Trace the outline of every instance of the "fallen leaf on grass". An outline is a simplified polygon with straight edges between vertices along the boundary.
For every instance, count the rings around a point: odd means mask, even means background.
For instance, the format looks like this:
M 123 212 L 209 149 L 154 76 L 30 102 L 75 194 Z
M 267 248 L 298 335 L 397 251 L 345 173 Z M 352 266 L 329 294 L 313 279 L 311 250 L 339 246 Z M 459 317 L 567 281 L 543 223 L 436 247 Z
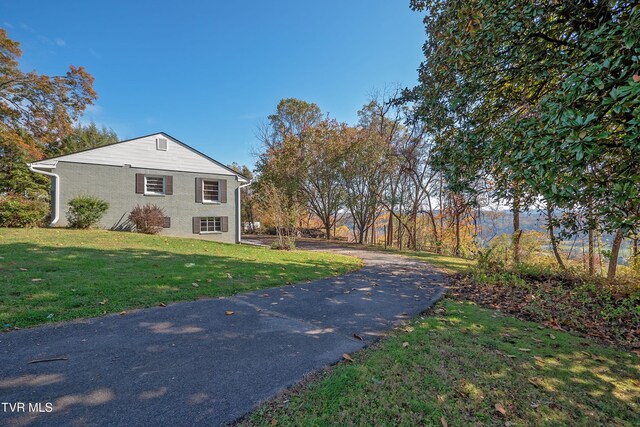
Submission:
M 276 426 L 278 423 L 277 419 L 272 419 L 270 424 L 273 426 Z
M 501 415 L 506 416 L 506 414 L 507 414 L 505 409 L 500 403 L 496 403 L 495 406 L 496 411 L 500 413 Z
M 157 305 L 161 307 L 166 307 L 166 304 L 162 302 L 161 302 Z
M 532 349 L 524 348 L 519 348 L 517 349 L 523 352 L 530 352 L 531 350 Z
M 127 311 L 122 311 L 118 314 L 122 315 L 126 315 L 127 313 Z
M 30 280 L 33 282 L 39 282 L 43 280 L 40 278 L 34 278 Z
M 228 316 L 233 315 L 236 313 L 233 311 L 225 311 L 224 314 Z
M 528 382 L 533 385 L 533 386 L 538 387 L 538 385 L 536 381 L 532 378 L 528 378 Z
M 342 356 L 345 361 L 354 362 L 354 359 L 353 361 L 352 357 L 345 353 L 343 353 Z
M 550 339 L 555 340 L 556 338 L 553 334 L 549 333 L 551 334 L 548 334 Z
M 199 288 L 199 284 L 194 282 L 193 284 L 192 282 L 192 287 L 197 288 Z
M 441 416 L 440 420 L 442 425 L 442 427 L 448 427 L 448 424 L 444 416 Z
M 103 300 L 98 303 L 100 305 L 106 305 L 108 303 L 109 299 L 107 298 Z
M 407 348 L 409 347 L 409 343 L 407 342 L 403 342 L 402 345 L 403 348 Z
M 229 279 L 232 279 L 233 277 L 230 273 L 226 273 L 226 277 Z
M 19 268 L 20 271 L 28 271 L 28 269 L 26 268 Z

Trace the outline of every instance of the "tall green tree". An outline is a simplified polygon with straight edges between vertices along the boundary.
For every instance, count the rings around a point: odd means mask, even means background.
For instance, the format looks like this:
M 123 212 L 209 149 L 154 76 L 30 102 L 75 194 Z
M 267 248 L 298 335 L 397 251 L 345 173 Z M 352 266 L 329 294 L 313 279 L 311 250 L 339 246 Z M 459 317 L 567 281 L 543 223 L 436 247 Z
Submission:
M 565 217 L 574 222 L 563 225 L 574 234 L 597 228 L 615 233 L 614 254 L 622 238 L 638 230 L 638 187 L 640 183 L 638 164 L 638 87 L 634 77 L 638 71 L 638 7 L 636 2 L 583 0 L 564 2 L 479 0 L 472 2 L 455 2 L 440 0 L 414 0 L 411 7 L 425 12 L 427 39 L 424 50 L 426 55 L 420 70 L 420 85 L 406 94 L 407 100 L 420 103 L 419 118 L 436 122 L 441 166 L 450 183 L 472 187 L 483 174 L 492 184 L 494 198 L 511 200 L 514 212 L 514 257 L 517 261 L 518 212 L 540 196 L 557 208 L 585 213 Z M 613 257 L 608 276 L 614 277 L 616 263 Z M 584 223 L 575 222 L 580 217 L 588 218 Z
M 47 155 L 54 156 L 59 156 L 111 144 L 117 143 L 119 140 L 118 136 L 114 130 L 103 126 L 100 128 L 93 122 L 87 125 L 79 124 L 73 128 L 72 132 L 57 143 L 52 145 L 48 151 Z

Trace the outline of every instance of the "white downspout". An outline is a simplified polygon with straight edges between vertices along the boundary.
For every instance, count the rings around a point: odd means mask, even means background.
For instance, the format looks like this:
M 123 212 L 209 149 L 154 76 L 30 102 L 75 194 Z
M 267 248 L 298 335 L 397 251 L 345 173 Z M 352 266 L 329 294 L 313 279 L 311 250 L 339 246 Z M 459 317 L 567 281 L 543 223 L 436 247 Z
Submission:
M 237 218 L 236 237 L 237 243 L 241 243 L 241 232 L 242 228 L 241 213 L 241 189 L 248 186 L 252 184 L 253 180 L 250 180 L 247 184 L 241 185 L 238 187 L 237 192 Z
M 31 171 L 52 177 L 54 181 L 54 187 L 55 185 L 54 194 L 55 192 L 54 200 L 53 217 L 51 221 L 50 226 L 54 226 L 58 222 L 59 218 L 59 211 L 60 189 L 60 178 L 57 174 L 50 172 L 46 172 L 41 170 L 37 170 L 30 162 L 28 166 Z

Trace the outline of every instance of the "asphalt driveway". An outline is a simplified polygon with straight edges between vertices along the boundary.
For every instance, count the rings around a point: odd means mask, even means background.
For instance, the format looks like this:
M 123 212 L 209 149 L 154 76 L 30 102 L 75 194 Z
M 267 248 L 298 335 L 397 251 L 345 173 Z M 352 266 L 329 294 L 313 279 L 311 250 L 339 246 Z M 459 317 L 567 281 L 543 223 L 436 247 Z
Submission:
M 366 251 L 344 246 L 301 242 L 304 249 L 338 251 L 364 259 L 365 267 L 356 272 L 337 277 L 228 297 L 179 303 L 116 315 L 16 331 L 0 335 L 0 425 L 18 426 L 29 425 L 58 426 L 165 425 L 176 426 L 199 425 L 223 425 L 232 422 L 301 379 L 304 375 L 341 360 L 343 354 L 361 349 L 397 325 L 431 306 L 442 294 L 446 277 L 420 261 L 380 252 Z

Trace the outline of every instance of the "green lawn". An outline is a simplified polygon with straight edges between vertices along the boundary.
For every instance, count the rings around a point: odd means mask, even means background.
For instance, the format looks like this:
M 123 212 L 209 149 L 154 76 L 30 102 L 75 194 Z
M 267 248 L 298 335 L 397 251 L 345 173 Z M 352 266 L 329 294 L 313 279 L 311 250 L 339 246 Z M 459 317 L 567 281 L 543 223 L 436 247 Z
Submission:
M 417 318 L 408 326 L 368 349 L 352 355 L 355 362 L 341 363 L 317 380 L 295 388 L 287 394 L 259 408 L 244 424 L 255 425 L 281 425 L 312 426 L 389 425 L 423 425 L 448 426 L 476 425 L 549 426 L 640 425 L 640 359 L 627 352 L 601 346 L 572 334 L 542 328 L 536 324 L 501 315 L 471 303 L 447 299 L 437 305 L 432 316 Z
M 451 297 L 439 302 L 431 313 L 421 316 L 371 347 L 352 355 L 354 362 L 343 362 L 262 406 L 241 424 L 248 425 L 343 426 L 358 425 L 497 426 L 640 425 L 640 359 L 630 352 L 600 345 L 588 339 L 570 333 L 558 331 L 482 308 L 474 303 Z M 474 261 L 424 252 L 391 250 L 386 251 L 417 258 L 452 273 L 463 273 L 474 265 Z
M 359 268 L 362 261 L 352 257 L 315 252 L 295 251 L 288 252 L 248 246 L 222 244 L 201 240 L 174 238 L 98 230 L 39 229 L 0 229 L 0 330 L 105 314 L 177 301 L 228 295 L 340 274 Z

